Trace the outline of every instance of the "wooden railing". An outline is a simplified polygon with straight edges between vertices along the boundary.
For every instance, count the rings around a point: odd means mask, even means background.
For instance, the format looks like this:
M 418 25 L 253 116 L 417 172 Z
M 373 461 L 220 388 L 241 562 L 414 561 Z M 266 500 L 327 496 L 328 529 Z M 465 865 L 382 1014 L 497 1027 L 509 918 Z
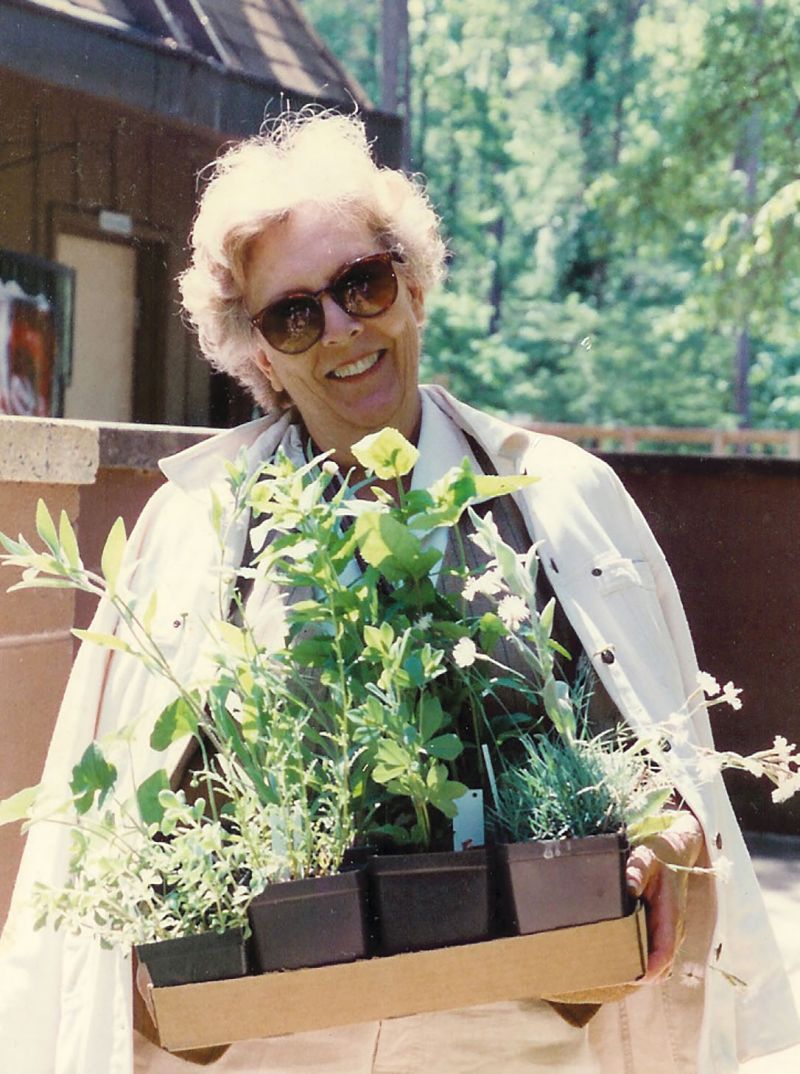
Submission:
M 613 427 L 567 423 L 531 421 L 529 417 L 516 417 L 517 423 L 540 432 L 553 434 L 596 450 L 629 452 L 646 451 L 665 451 L 676 453 L 681 446 L 706 447 L 712 455 L 741 454 L 768 454 L 792 459 L 800 458 L 800 429 L 783 430 L 775 429 L 734 429 L 730 430 L 692 427 L 640 426 Z

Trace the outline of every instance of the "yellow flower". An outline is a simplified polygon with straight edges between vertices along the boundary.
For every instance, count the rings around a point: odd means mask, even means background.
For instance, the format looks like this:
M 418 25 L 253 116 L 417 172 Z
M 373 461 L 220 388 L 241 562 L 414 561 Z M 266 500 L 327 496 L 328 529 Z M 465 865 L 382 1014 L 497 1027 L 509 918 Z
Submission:
M 373 472 L 381 480 L 402 477 L 412 470 L 419 456 L 418 450 L 396 429 L 388 427 L 376 433 L 367 435 L 353 445 L 351 450 L 355 458 L 365 469 Z

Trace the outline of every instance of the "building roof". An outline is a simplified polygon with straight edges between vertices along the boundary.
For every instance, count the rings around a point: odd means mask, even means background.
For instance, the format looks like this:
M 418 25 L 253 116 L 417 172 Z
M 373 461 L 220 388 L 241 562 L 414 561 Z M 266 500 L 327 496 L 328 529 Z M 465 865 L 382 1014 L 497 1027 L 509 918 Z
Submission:
M 284 92 L 332 103 L 356 103 L 369 109 L 371 103 L 357 80 L 346 71 L 318 36 L 295 0 L 24 0 L 29 4 L 85 23 L 96 29 L 114 33 L 207 61 L 227 71 L 268 83 Z
M 383 164 L 400 165 L 402 120 L 375 108 L 356 79 L 347 72 L 314 31 L 295 0 L 0 0 L 0 66 L 50 85 L 67 87 L 107 101 L 120 103 L 172 121 L 233 137 L 255 133 L 267 116 L 313 103 L 345 110 L 359 108 Z

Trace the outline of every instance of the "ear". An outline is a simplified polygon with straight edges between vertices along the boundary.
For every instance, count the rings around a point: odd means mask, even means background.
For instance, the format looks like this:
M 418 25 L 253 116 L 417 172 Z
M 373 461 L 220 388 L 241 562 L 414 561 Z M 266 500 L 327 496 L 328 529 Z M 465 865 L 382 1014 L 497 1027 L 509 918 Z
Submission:
M 254 361 L 258 368 L 266 377 L 276 395 L 280 395 L 284 390 L 284 386 L 269 357 L 264 350 L 258 349 L 254 356 Z

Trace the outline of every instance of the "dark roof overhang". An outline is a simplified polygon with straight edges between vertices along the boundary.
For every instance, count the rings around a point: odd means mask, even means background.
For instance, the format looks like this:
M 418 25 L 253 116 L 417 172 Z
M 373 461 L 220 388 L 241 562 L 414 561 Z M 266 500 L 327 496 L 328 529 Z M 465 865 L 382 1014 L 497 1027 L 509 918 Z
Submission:
M 53 86 L 61 86 L 154 115 L 175 123 L 230 137 L 245 136 L 257 132 L 264 119 L 288 107 L 296 109 L 311 102 L 342 111 L 343 101 L 319 95 L 312 98 L 286 89 L 276 82 L 227 68 L 217 60 L 144 33 L 116 20 L 101 16 L 90 19 L 76 17 L 67 4 L 42 6 L 19 0 L 0 0 L 0 66 Z M 362 111 L 370 136 L 377 140 L 378 155 L 386 165 L 400 166 L 402 120 L 398 116 L 376 110 Z

